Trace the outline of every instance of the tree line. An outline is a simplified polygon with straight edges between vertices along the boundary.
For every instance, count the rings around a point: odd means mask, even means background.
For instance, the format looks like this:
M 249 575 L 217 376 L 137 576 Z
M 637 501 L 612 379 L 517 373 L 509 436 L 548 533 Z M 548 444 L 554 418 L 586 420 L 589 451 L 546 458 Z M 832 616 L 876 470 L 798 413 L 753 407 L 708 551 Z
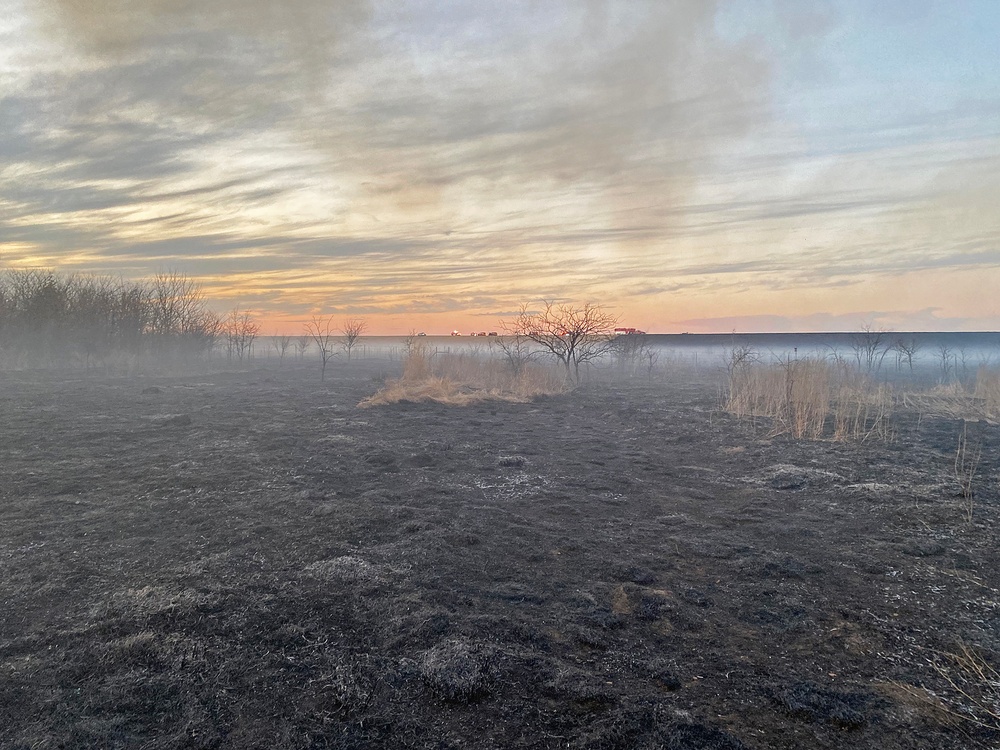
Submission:
M 99 367 L 108 365 L 123 355 L 166 357 L 188 361 L 203 357 L 212 351 L 219 340 L 227 338 L 227 320 L 208 308 L 201 286 L 183 274 L 172 272 L 161 273 L 149 279 L 136 281 L 97 275 L 61 275 L 49 270 L 5 270 L 0 275 L 0 359 L 5 365 L 30 367 L 67 366 Z M 244 355 L 255 333 L 254 322 L 239 315 L 229 317 L 245 325 L 239 331 L 241 337 L 234 343 Z

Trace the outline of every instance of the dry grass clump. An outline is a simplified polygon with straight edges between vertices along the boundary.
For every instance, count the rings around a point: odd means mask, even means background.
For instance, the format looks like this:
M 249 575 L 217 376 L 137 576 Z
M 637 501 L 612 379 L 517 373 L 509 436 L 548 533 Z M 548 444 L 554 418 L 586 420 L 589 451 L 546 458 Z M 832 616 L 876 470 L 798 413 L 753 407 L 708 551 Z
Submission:
M 887 386 L 874 383 L 871 379 L 843 364 L 815 358 L 788 359 L 769 364 L 750 356 L 739 356 L 730 361 L 728 389 L 723 408 L 738 417 L 772 419 L 772 434 L 790 434 L 796 438 L 845 440 L 888 439 L 890 435 L 889 419 L 892 411 L 893 395 Z
M 958 419 L 983 419 L 994 422 L 1000 421 L 1000 368 L 983 366 L 978 369 L 974 386 L 969 388 L 958 382 L 939 385 L 926 392 L 904 394 L 903 404 L 927 415 Z
M 363 407 L 400 402 L 432 401 L 452 405 L 463 405 L 485 401 L 527 402 L 539 396 L 561 393 L 567 388 L 565 378 L 551 369 L 536 365 L 527 365 L 515 372 L 502 361 L 494 358 L 482 358 L 473 353 L 452 354 L 431 352 L 424 346 L 416 346 L 407 354 L 401 378 L 388 380 L 382 388 L 359 404 Z
M 940 653 L 934 665 L 935 670 L 949 684 L 951 695 L 944 698 L 950 713 L 955 717 L 989 729 L 1000 731 L 1000 672 L 984 658 L 983 654 L 968 645 L 960 643 L 956 651 L 949 653 Z
M 974 394 L 981 404 L 986 417 L 995 420 L 1000 420 L 1000 369 L 987 367 L 978 368 Z

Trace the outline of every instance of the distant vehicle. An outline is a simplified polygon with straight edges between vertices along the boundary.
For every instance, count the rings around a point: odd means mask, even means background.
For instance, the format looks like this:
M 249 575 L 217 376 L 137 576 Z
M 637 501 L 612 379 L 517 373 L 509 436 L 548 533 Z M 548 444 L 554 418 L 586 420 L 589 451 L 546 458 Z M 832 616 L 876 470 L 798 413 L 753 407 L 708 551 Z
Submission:
M 481 336 L 485 336 L 488 334 L 485 332 L 480 332 L 476 335 Z
M 486 335 L 491 336 L 496 336 L 500 335 L 495 331 L 491 331 Z
M 420 332 L 416 335 L 419 336 L 425 336 L 428 335 L 424 332 Z
M 457 330 L 453 330 L 450 335 L 453 336 L 461 336 L 462 334 L 458 331 Z
M 619 327 L 614 329 L 614 335 L 644 335 L 646 332 L 636 328 L 632 327 Z

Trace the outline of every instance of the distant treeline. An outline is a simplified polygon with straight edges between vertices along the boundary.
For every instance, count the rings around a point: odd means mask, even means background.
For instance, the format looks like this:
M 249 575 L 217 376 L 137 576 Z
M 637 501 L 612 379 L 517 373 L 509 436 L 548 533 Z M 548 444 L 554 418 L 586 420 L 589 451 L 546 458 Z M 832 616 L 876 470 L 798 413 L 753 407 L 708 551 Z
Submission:
M 202 290 L 196 282 L 179 273 L 162 273 L 148 280 L 134 281 L 104 276 L 82 275 L 60 275 L 48 270 L 7 270 L 0 273 L 0 364 L 6 367 L 39 367 L 60 366 L 113 367 L 145 356 L 168 357 L 188 361 L 202 357 L 211 352 L 224 328 L 223 320 L 207 307 Z

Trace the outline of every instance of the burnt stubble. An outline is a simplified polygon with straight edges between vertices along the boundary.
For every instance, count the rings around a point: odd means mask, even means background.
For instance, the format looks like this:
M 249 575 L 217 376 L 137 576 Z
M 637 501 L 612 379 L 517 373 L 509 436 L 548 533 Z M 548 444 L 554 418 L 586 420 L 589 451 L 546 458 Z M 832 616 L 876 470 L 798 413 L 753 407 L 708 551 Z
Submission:
M 990 748 L 1000 735 L 966 719 L 935 655 L 970 642 L 988 656 L 999 650 L 996 485 L 997 427 L 982 425 L 984 460 L 971 522 L 952 476 L 955 426 L 946 420 L 900 414 L 893 443 L 794 441 L 721 414 L 717 386 L 698 376 L 591 385 L 530 403 L 356 405 L 377 388 L 373 378 L 392 364 L 361 360 L 329 369 L 322 384 L 313 368 L 124 379 L 12 372 L 0 377 L 0 746 L 15 748 L 881 748 Z

